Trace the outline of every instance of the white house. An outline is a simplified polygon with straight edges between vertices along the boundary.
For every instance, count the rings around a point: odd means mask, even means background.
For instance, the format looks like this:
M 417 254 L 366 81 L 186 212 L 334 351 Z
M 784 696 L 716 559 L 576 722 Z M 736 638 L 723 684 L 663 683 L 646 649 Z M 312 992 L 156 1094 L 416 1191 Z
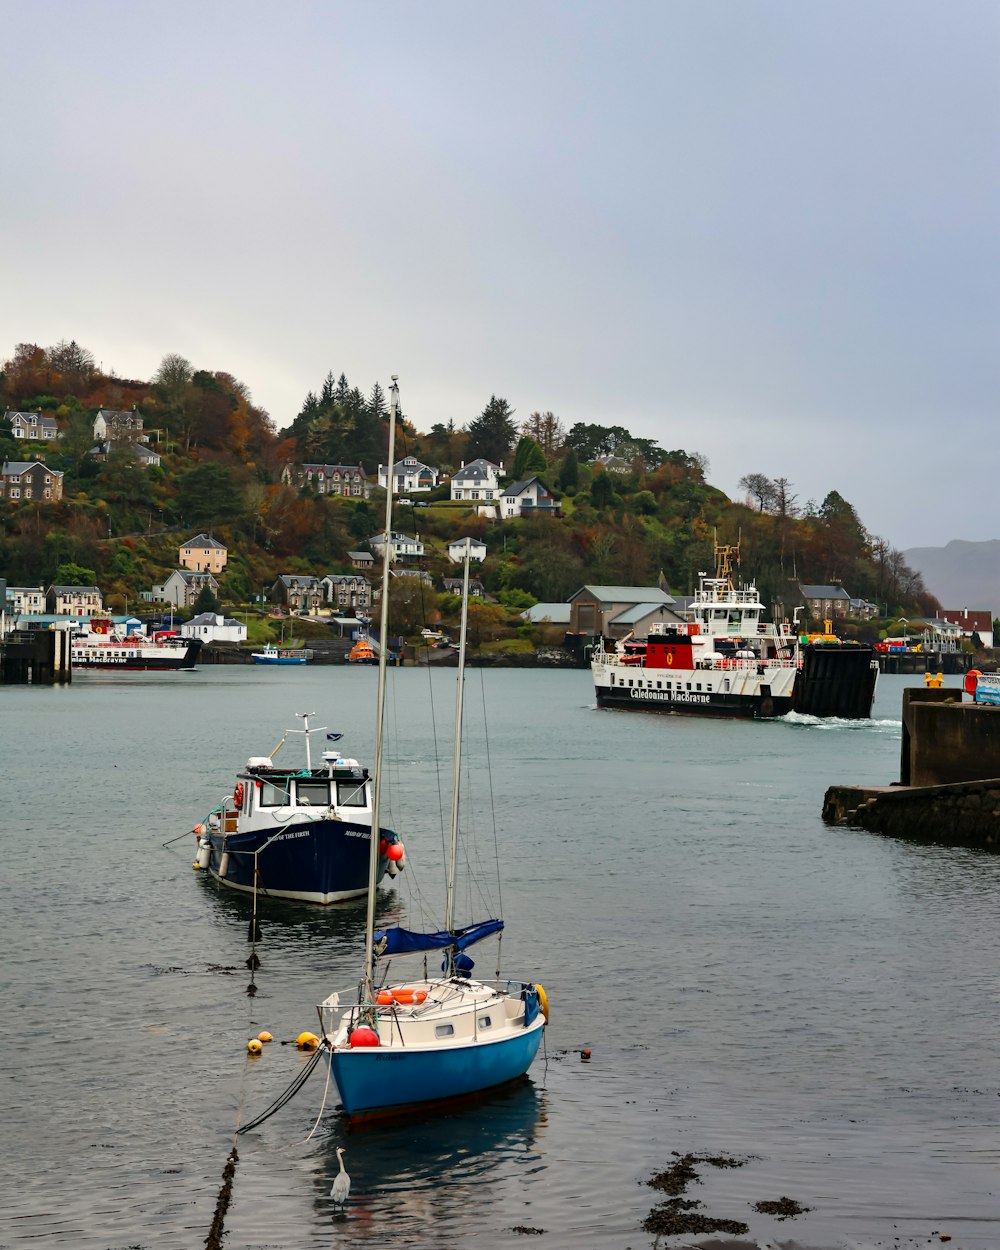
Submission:
M 500 515 L 502 519 L 542 513 L 548 515 L 560 515 L 561 511 L 559 505 L 543 482 L 537 476 L 512 483 L 503 488 L 499 499 Z
M 414 537 L 393 531 L 389 535 L 390 545 L 390 563 L 400 559 L 421 558 L 424 554 L 424 544 L 419 540 L 419 536 Z M 370 538 L 369 544 L 381 560 L 382 554 L 384 537 L 381 533 Z
M 179 626 L 179 632 L 184 638 L 199 639 L 205 643 L 222 642 L 244 642 L 247 638 L 247 625 L 237 620 L 210 612 L 200 614 Z
M 420 462 L 414 456 L 408 456 L 393 465 L 392 474 L 393 484 L 392 489 L 394 494 L 426 492 L 431 490 L 438 485 L 439 470 Z M 378 469 L 378 486 L 388 489 L 388 475 L 386 466 L 379 464 Z
M 6 411 L 5 415 L 10 423 L 13 436 L 17 439 L 36 441 L 50 441 L 58 439 L 60 435 L 55 418 L 50 415 L 37 412 Z
M 46 597 L 44 588 L 40 587 L 7 587 L 6 595 L 11 604 L 11 611 L 17 615 L 46 613 Z
M 451 500 L 466 500 L 474 502 L 492 502 L 497 498 L 499 491 L 499 478 L 503 472 L 504 464 L 497 465 L 481 457 L 463 465 L 450 479 Z
M 487 551 L 486 544 L 479 539 L 464 537 L 453 541 L 448 544 L 447 553 L 450 560 L 455 563 L 460 563 L 464 561 L 466 548 L 468 544 L 470 561 L 483 561 L 486 557 Z

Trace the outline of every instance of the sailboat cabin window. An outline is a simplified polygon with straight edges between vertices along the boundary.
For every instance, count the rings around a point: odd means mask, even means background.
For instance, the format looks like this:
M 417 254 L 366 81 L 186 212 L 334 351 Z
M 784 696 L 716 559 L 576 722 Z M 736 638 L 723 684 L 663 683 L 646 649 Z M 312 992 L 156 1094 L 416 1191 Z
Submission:
M 260 807 L 275 807 L 288 806 L 290 802 L 289 789 L 289 782 L 287 778 L 279 778 L 275 779 L 262 779 L 259 804 Z
M 440 1038 L 453 1037 L 455 1032 L 453 1024 L 447 1023 L 449 1024 L 440 1024 L 435 1027 L 435 1037 Z
M 328 782 L 306 781 L 301 780 L 297 782 L 296 791 L 297 804 L 301 806 L 328 806 L 330 799 Z
M 366 797 L 366 787 L 364 783 L 344 782 L 337 782 L 337 801 L 339 806 L 352 806 L 363 807 L 367 806 Z
M 491 1027 L 492 1023 L 491 1017 L 488 1015 L 479 1016 L 478 1023 L 479 1027 L 484 1028 Z

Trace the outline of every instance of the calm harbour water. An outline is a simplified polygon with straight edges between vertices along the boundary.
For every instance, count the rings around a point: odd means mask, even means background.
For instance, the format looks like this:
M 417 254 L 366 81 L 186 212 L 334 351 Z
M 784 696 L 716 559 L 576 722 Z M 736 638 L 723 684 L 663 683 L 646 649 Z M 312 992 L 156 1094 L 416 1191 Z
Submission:
M 330 1096 L 321 1123 L 307 1142 L 323 1098 L 323 1071 L 280 1113 L 242 1139 L 225 1244 L 232 1247 L 519 1245 L 518 1228 L 545 1229 L 530 1245 L 641 1250 L 654 1242 L 639 1226 L 658 1196 L 643 1183 L 681 1151 L 753 1155 L 740 1170 L 706 1170 L 690 1193 L 709 1215 L 747 1221 L 752 1240 L 820 1246 L 913 1246 L 949 1233 L 956 1248 L 1000 1247 L 996 971 L 1000 934 L 1000 858 L 963 849 L 912 845 L 821 824 L 822 793 L 831 782 L 885 783 L 898 777 L 901 691 L 907 679 L 881 679 L 873 722 L 748 724 L 596 711 L 586 672 L 469 672 L 471 856 L 488 866 L 493 856 L 492 800 L 502 852 L 505 972 L 544 982 L 554 1010 L 546 1047 L 526 1084 L 465 1112 L 376 1131 L 347 1133 Z M 371 761 L 375 672 L 342 668 L 290 670 L 203 669 L 190 674 L 81 676 L 70 689 L 2 688 L 4 905 L 0 911 L 5 1156 L 0 1191 L 0 1247 L 187 1248 L 205 1243 L 237 1115 L 248 1121 L 282 1092 L 304 1062 L 294 1047 L 275 1044 L 248 1061 L 244 1043 L 262 1027 L 284 1040 L 316 1025 L 315 1002 L 358 979 L 364 904 L 329 911 L 265 904 L 256 998 L 246 996 L 249 902 L 192 872 L 193 837 L 164 848 L 231 790 L 236 766 L 271 749 L 301 710 L 345 734 L 344 753 Z M 436 923 L 442 841 L 438 788 L 447 796 L 455 672 L 395 671 L 389 703 L 392 822 L 406 838 L 410 868 L 382 894 L 379 917 Z M 346 1214 L 334 1215 L 327 1200 L 340 1144 L 354 1183 Z M 781 1224 L 749 1204 L 788 1195 L 812 1210 Z M 482 762 L 487 744 L 474 712 L 485 688 L 493 795 Z

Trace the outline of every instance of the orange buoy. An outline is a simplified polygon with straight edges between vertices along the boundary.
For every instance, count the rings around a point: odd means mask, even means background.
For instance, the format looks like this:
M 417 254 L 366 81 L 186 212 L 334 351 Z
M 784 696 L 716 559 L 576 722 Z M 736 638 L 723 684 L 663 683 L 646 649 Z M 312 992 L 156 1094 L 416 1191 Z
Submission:
M 358 1026 L 350 1033 L 349 1040 L 349 1044 L 351 1048 L 366 1047 L 377 1047 L 381 1044 L 377 1032 L 366 1026 Z
M 404 848 L 402 842 L 397 842 L 388 846 L 386 853 L 387 857 L 394 862 L 398 862 L 403 858 L 404 852 Z

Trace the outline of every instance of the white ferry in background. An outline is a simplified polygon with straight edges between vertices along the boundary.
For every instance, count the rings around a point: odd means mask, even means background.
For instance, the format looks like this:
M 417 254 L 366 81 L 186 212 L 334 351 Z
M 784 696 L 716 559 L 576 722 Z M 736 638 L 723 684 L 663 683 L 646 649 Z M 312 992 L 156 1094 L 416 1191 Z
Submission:
M 163 671 L 193 669 L 202 647 L 202 640 L 184 638 L 171 631 L 163 631 L 150 637 L 134 632 L 123 634 L 117 632 L 111 619 L 95 618 L 90 621 L 90 632 L 73 636 L 71 647 L 73 669 L 94 669 L 104 671 Z
M 769 719 L 793 711 L 821 717 L 867 718 L 871 713 L 878 668 L 873 648 L 840 642 L 803 644 L 792 622 L 766 620 L 764 605 L 753 582 L 736 587 L 731 570 L 739 555 L 738 546 L 718 546 L 716 576 L 700 575 L 698 591 L 683 622 L 655 622 L 644 640 L 629 635 L 607 649 L 603 640 L 594 651 L 591 664 L 598 706 L 636 710 Z

